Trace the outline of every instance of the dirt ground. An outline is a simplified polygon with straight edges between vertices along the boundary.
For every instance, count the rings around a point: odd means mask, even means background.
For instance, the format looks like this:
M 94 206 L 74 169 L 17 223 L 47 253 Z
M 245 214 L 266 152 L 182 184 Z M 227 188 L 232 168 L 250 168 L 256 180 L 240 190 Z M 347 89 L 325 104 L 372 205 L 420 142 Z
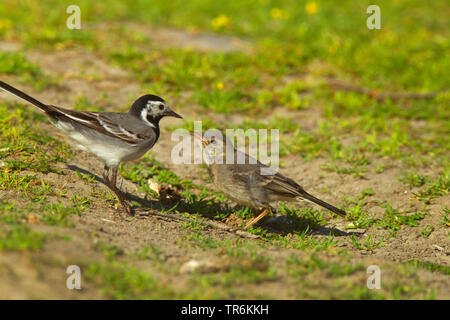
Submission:
M 103 258 L 94 245 L 99 242 L 118 246 L 126 252 L 132 252 L 149 243 L 158 245 L 167 268 L 177 270 L 186 262 L 193 259 L 218 258 L 218 250 L 203 250 L 182 244 L 186 238 L 186 229 L 179 222 L 157 217 L 124 217 L 118 214 L 109 202 L 96 198 L 83 215 L 72 217 L 75 228 L 54 227 L 38 224 L 29 224 L 34 230 L 71 235 L 71 241 L 57 240 L 49 241 L 42 252 L 0 252 L 0 299 L 60 298 L 65 299 L 99 299 L 106 298 L 102 291 L 90 282 L 83 282 L 83 290 L 67 290 L 65 286 L 67 275 L 61 266 L 74 264 L 80 265 Z M 59 86 L 36 92 L 31 88 L 23 88 L 44 102 L 69 108 L 80 92 L 90 101 L 96 101 L 102 92 L 109 98 L 108 111 L 125 111 L 130 100 L 142 93 L 140 85 L 125 71 L 110 65 L 92 53 L 70 50 L 48 52 L 31 50 L 26 53 L 27 58 L 38 65 L 48 74 L 62 80 Z M 331 221 L 332 228 L 344 231 L 336 239 L 338 248 L 346 248 L 351 261 L 366 265 L 383 265 L 383 282 L 396 276 L 389 266 L 415 259 L 450 266 L 450 253 L 447 228 L 439 224 L 442 208 L 450 203 L 448 196 L 435 199 L 428 207 L 430 211 L 421 222 L 421 227 L 430 224 L 437 227 L 428 238 L 403 227 L 385 245 L 370 252 L 356 249 L 348 239 L 352 233 L 363 239 L 369 234 L 376 239 L 387 237 L 388 231 L 371 226 L 366 230 L 345 230 L 347 222 L 336 218 Z M 326 159 L 316 159 L 308 162 L 296 154 L 281 158 L 284 163 L 280 172 L 294 179 L 312 194 L 323 195 L 323 200 L 333 203 L 343 195 L 354 196 L 371 187 L 378 198 L 388 200 L 399 210 L 416 210 L 424 207 L 397 178 L 403 171 L 399 164 L 379 174 L 368 172 L 363 179 L 356 180 L 350 176 L 321 170 L 321 165 L 326 163 Z M 61 164 L 64 175 L 52 173 L 45 175 L 45 179 L 55 186 L 68 188 L 73 194 L 89 195 L 93 188 L 107 191 L 100 177 L 93 185 L 79 179 L 75 171 L 80 169 L 101 177 L 102 165 L 98 159 L 81 151 L 65 165 Z M 170 151 L 175 142 L 171 141 L 171 133 L 166 127 L 180 124 L 177 119 L 166 118 L 161 121 L 162 130 L 160 140 L 149 153 L 179 176 L 205 186 L 205 169 L 195 165 L 175 165 L 170 162 Z M 294 299 L 298 284 L 294 283 L 281 271 L 277 281 L 267 282 L 263 285 L 249 284 L 248 290 L 257 290 L 261 296 L 274 297 L 273 293 L 278 292 L 277 299 Z M 448 275 L 417 269 L 415 276 L 428 288 L 435 289 L 439 298 L 450 299 L 450 281 Z M 286 258 L 294 253 L 301 256 L 307 254 L 291 248 L 283 248 L 260 245 L 257 250 L 263 255 L 270 257 L 273 268 L 284 270 Z M 194 106 L 179 106 L 177 101 L 170 101 L 173 109 L 185 116 L 209 117 L 222 122 L 240 123 L 241 119 L 235 116 L 201 112 Z M 321 116 L 313 107 L 307 110 L 289 111 L 290 118 L 295 122 L 302 122 L 302 128 L 313 126 Z M 190 42 L 190 46 L 199 45 L 201 50 L 231 50 L 236 42 L 220 39 L 220 46 L 204 45 L 214 37 L 209 35 L 201 40 Z M 165 283 L 173 288 L 183 290 L 188 286 L 188 276 L 180 271 L 174 276 L 164 278 Z M 239 234 L 216 228 L 207 228 L 201 233 L 214 239 L 239 239 Z M 139 192 L 134 183 L 120 178 L 123 189 L 143 199 L 145 194 Z M 133 262 L 140 268 L 153 271 L 156 275 L 161 272 L 152 261 L 141 260 Z M 177 33 L 159 31 L 160 41 L 167 39 L 168 46 L 177 43 Z M 51 136 L 67 141 L 66 137 L 50 124 L 41 124 Z M 381 215 L 384 209 L 374 202 L 367 209 L 374 218 Z M 17 196 L 14 191 L 0 190 L 2 199 L 12 199 Z M 20 45 L 2 43 L 0 49 L 18 50 Z M 326 236 L 329 229 L 312 231 L 319 239 Z M 71 201 L 71 193 L 62 198 L 50 197 L 55 202 Z M 360 273 L 353 276 L 355 282 L 364 282 L 367 275 Z M 389 165 L 393 159 L 378 159 L 372 166 L 380 164 Z M 437 175 L 439 168 L 430 168 L 424 174 Z M 0 91 L 0 99 L 15 100 L 9 95 Z M 4 80 L 14 82 L 14 75 Z M 254 243 L 261 243 L 261 239 L 253 239 Z

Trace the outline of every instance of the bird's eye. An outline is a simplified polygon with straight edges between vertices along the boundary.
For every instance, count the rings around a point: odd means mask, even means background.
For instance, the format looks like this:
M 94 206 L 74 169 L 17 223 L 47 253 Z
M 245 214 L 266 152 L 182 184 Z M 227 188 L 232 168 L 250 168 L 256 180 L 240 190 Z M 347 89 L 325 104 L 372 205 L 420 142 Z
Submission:
M 164 110 L 164 105 L 159 105 L 159 109 L 160 111 Z

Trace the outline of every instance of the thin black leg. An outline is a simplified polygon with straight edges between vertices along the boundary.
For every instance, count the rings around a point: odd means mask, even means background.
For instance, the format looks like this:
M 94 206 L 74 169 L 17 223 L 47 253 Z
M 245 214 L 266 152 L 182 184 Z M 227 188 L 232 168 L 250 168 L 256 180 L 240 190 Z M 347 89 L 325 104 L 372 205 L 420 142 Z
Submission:
M 122 191 L 116 187 L 118 166 L 117 168 L 117 166 L 111 168 L 106 165 L 105 164 L 104 171 L 104 178 L 107 185 L 116 195 L 118 198 L 125 212 L 129 215 L 133 215 L 133 212 L 131 207 L 128 203 L 126 197 Z M 110 174 L 110 170 L 112 170 L 112 175 Z

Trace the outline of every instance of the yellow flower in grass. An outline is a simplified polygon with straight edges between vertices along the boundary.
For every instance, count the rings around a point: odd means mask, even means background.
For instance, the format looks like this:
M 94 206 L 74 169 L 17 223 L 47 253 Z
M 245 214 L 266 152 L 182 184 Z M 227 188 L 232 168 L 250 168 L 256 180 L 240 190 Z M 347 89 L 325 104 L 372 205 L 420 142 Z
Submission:
M 59 42 L 54 45 L 54 46 L 56 50 L 60 51 L 65 49 L 66 45 L 64 43 L 60 42 Z
M 216 87 L 218 90 L 222 90 L 224 88 L 224 84 L 222 82 L 218 82 L 216 85 Z
M 231 24 L 231 19 L 225 15 L 223 13 L 212 20 L 211 25 L 216 29 L 222 28 L 225 27 L 229 27 Z
M 4 29 L 7 30 L 5 29 L 10 29 L 12 25 L 12 22 L 11 21 L 6 19 L 7 20 L 0 19 L 0 30 Z
M 305 5 L 305 9 L 307 13 L 307 14 L 312 15 L 316 14 L 318 11 L 318 6 L 316 2 L 309 2 Z
M 281 9 L 277 8 L 273 8 L 270 10 L 270 14 L 273 19 L 282 20 L 287 19 L 289 16 L 288 12 L 285 11 Z

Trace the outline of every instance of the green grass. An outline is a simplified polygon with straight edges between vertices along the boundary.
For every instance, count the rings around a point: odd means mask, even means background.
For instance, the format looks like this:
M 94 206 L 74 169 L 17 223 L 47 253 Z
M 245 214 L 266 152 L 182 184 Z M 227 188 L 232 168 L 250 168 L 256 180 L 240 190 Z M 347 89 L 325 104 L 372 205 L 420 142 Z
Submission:
M 435 227 L 433 225 L 429 224 L 427 224 L 421 231 L 420 233 L 426 237 L 428 237 L 435 229 Z
M 188 49 L 162 48 L 155 50 L 141 49 L 149 41 L 143 33 L 129 31 L 125 24 L 110 34 L 126 35 L 126 41 L 120 41 L 112 36 L 107 36 L 106 45 L 100 45 L 96 37 L 105 37 L 103 32 L 58 30 L 64 16 L 43 15 L 44 10 L 36 6 L 6 1 L 4 5 L 5 21 L 19 20 L 23 24 L 4 23 L 4 35 L 24 40 L 31 45 L 44 44 L 57 47 L 79 45 L 92 47 L 111 62 L 131 71 L 151 91 L 178 96 L 183 92 L 192 92 L 182 99 L 182 103 L 219 113 L 243 113 L 253 115 L 268 112 L 278 105 L 290 109 L 308 109 L 318 105 L 326 118 L 318 124 L 319 132 L 313 133 L 290 121 L 272 121 L 286 133 L 281 139 L 286 153 L 297 153 L 308 159 L 319 157 L 331 157 L 333 161 L 323 169 L 364 178 L 370 158 L 386 156 L 407 161 L 412 151 L 428 156 L 444 156 L 449 144 L 448 135 L 444 134 L 445 120 L 448 116 L 448 94 L 430 100 L 395 101 L 379 101 L 355 92 L 335 92 L 326 85 L 312 84 L 294 76 L 307 70 L 319 79 L 331 74 L 371 87 L 388 90 L 439 90 L 445 88 L 446 75 L 442 74 L 449 62 L 440 54 L 448 45 L 443 28 L 446 19 L 434 13 L 445 7 L 444 1 L 435 1 L 432 6 L 423 7 L 419 1 L 409 1 L 404 4 L 383 4 L 383 16 L 397 18 L 384 21 L 382 31 L 370 31 L 365 26 L 365 9 L 369 2 L 356 5 L 317 2 L 318 11 L 312 15 L 306 12 L 304 4 L 287 0 L 269 1 L 255 4 L 255 0 L 236 4 L 216 5 L 194 0 L 181 11 L 158 0 L 150 6 L 142 0 L 131 6 L 109 1 L 101 5 L 94 5 L 86 1 L 80 1 L 83 17 L 95 23 L 101 11 L 101 21 L 134 17 L 133 21 L 152 22 L 159 25 L 190 27 L 194 29 L 249 37 L 254 40 L 254 54 L 200 52 Z M 435 125 L 416 128 L 410 125 L 410 119 L 422 119 Z M 65 8 L 66 2 L 47 1 L 42 8 Z M 420 9 L 422 13 L 414 25 L 404 18 Z M 225 16 L 226 25 L 219 27 L 213 23 L 218 16 Z M 357 138 L 352 145 L 343 145 L 341 140 L 349 136 Z M 315 68 L 309 67 L 315 58 L 326 62 Z M 272 15 L 273 10 L 288 13 L 283 19 Z M 241 125 L 245 127 L 258 124 L 252 121 Z M 426 17 L 428 13 L 434 17 L 432 24 Z M 43 28 L 33 28 L 38 20 Z M 243 16 L 246 8 L 252 8 L 251 12 Z M 339 9 L 340 15 L 329 14 Z M 295 80 L 283 80 L 287 75 Z M 402 47 L 395 45 L 401 39 Z M 160 19 L 164 11 L 165 19 Z
M 445 168 L 443 173 L 439 177 L 439 178 L 434 181 L 432 181 L 425 186 L 424 189 L 415 194 L 418 198 L 420 200 L 427 204 L 431 203 L 431 200 L 438 197 L 443 196 L 448 194 L 450 190 L 450 168 Z
M 96 250 L 100 251 L 104 254 L 106 258 L 111 259 L 115 259 L 120 256 L 123 255 L 124 251 L 119 247 L 118 246 L 102 242 L 98 241 L 95 245 Z
M 450 220 L 449 216 L 450 212 L 450 210 L 447 206 L 443 208 L 441 223 L 441 224 L 446 226 L 449 227 L 450 225 Z
M 361 167 L 357 165 L 355 165 L 351 167 L 338 166 L 333 163 L 332 163 L 325 165 L 321 166 L 321 170 L 322 169 L 326 171 L 336 172 L 340 174 L 351 174 L 353 177 L 358 178 L 362 178 L 364 177 L 364 173 L 368 171 L 369 170 L 365 167 Z
M 301 277 L 311 273 L 315 270 L 324 270 L 327 276 L 333 277 L 350 275 L 358 271 L 365 270 L 364 266 L 359 264 L 354 265 L 335 263 L 329 263 L 325 260 L 321 258 L 316 254 L 314 253 L 306 257 L 299 259 L 298 257 L 292 256 L 287 260 L 287 267 L 291 269 L 290 272 L 295 276 Z
M 385 210 L 383 218 L 377 221 L 376 225 L 384 228 L 392 230 L 394 232 L 399 230 L 403 224 L 412 227 L 417 227 L 419 224 L 419 220 L 422 220 L 427 212 L 427 209 L 423 209 L 413 214 L 408 215 L 401 213 L 397 210 L 393 208 L 389 201 L 385 206 Z
M 197 285 L 201 288 L 208 288 L 215 287 L 220 290 L 246 284 L 260 284 L 269 281 L 276 281 L 277 277 L 277 273 L 275 269 L 271 268 L 264 270 L 258 270 L 253 263 L 248 266 L 239 266 L 232 267 L 229 271 L 191 277 L 191 281 L 193 285 Z M 246 294 L 240 293 L 244 296 Z
M 407 265 L 411 266 L 415 268 L 420 268 L 435 272 L 444 273 L 442 274 L 450 275 L 450 267 L 434 263 L 420 261 L 416 259 L 407 262 Z
M 98 2 L 78 0 L 82 15 L 82 30 L 67 30 L 65 10 L 72 1 L 4 0 L 0 3 L 0 39 L 2 43 L 21 43 L 24 47 L 17 52 L 0 51 L 2 80 L 40 90 L 64 81 L 28 57 L 34 49 L 49 53 L 75 49 L 94 55 L 104 62 L 126 70 L 142 92 L 151 92 L 165 97 L 173 108 L 185 116 L 182 123 L 168 127 L 172 131 L 181 127 L 192 131 L 196 120 L 203 120 L 203 128 L 280 129 L 281 165 L 285 156 L 299 155 L 305 161 L 317 160 L 321 165 L 320 179 L 338 173 L 341 182 L 358 184 L 374 177 L 384 179 L 391 169 L 398 169 L 401 175 L 393 178 L 414 192 L 414 197 L 431 208 L 404 210 L 394 201 L 388 202 L 369 188 L 358 194 L 344 194 L 337 205 L 348 212 L 347 229 L 362 228 L 368 233 L 364 238 L 348 237 L 348 244 L 366 254 L 383 249 L 399 231 L 413 232 L 425 240 L 449 225 L 449 208 L 439 208 L 439 226 L 421 221 L 436 214 L 433 205 L 449 195 L 449 93 L 442 93 L 431 99 L 377 99 L 361 92 L 337 90 L 328 83 L 331 78 L 379 92 L 430 92 L 448 90 L 450 61 L 444 53 L 449 49 L 447 2 L 443 0 L 427 3 L 417 0 L 381 3 L 382 30 L 372 31 L 366 28 L 366 9 L 371 1 L 316 1 L 317 13 L 305 10 L 306 1 L 280 0 L 230 2 L 138 0 L 131 3 L 109 0 Z M 181 223 L 185 235 L 178 244 L 194 251 L 217 250 L 230 257 L 260 261 L 259 249 L 272 248 L 310 254 L 305 260 L 295 257 L 286 260 L 288 277 L 302 284 L 295 296 L 299 298 L 344 298 L 359 299 L 408 298 L 420 296 L 424 289 L 419 282 L 393 281 L 383 293 L 368 290 L 364 285 L 347 278 L 364 271 L 364 267 L 347 261 L 340 250 L 336 261 L 329 262 L 327 254 L 336 253 L 340 238 L 331 230 L 327 236 L 316 236 L 315 231 L 328 225 L 334 216 L 315 207 L 297 209 L 281 204 L 277 210 L 287 218 L 280 223 L 283 232 L 273 233 L 264 223 L 248 231 L 261 237 L 256 242 L 219 240 L 205 233 L 199 217 L 221 221 L 233 214 L 247 222 L 252 216 L 251 209 L 229 206 L 222 194 L 195 184 L 169 170 L 151 154 L 119 168 L 122 176 L 136 183 L 147 199 L 162 200 L 147 184 L 150 178 L 179 195 L 173 202 L 156 204 L 155 209 L 188 217 L 190 221 Z M 47 236 L 29 228 L 30 220 L 56 227 L 75 227 L 71 216 L 82 215 L 96 198 L 115 200 L 111 193 L 99 191 L 93 176 L 77 172 L 78 179 L 93 187 L 90 194 L 70 194 L 70 190 L 52 183 L 47 175 L 56 174 L 66 181 L 60 166 L 75 156 L 70 148 L 41 127 L 46 118 L 27 105 L 0 101 L 0 191 L 9 197 L 0 201 L 0 221 L 6 225 L 0 236 L 1 250 L 41 250 Z M 269 267 L 262 271 L 239 267 L 213 275 L 193 275 L 189 282 L 194 288 L 192 293 L 178 292 L 151 272 L 134 267 L 134 258 L 145 264 L 147 259 L 163 265 L 161 249 L 148 244 L 131 253 L 110 244 L 99 242 L 93 248 L 105 255 L 106 262 L 89 264 L 88 278 L 110 298 L 178 298 L 193 297 L 244 298 L 258 296 L 241 292 L 234 287 L 263 285 L 284 277 L 268 260 Z M 166 47 L 147 37 L 148 23 L 157 26 L 168 26 L 196 32 L 209 32 L 247 39 L 250 49 L 244 52 L 210 52 L 188 48 Z M 113 104 L 112 98 L 101 93 L 94 99 L 77 92 L 73 108 L 81 110 L 97 110 Z M 416 261 L 414 267 L 449 274 L 445 268 Z M 337 279 L 325 293 L 317 289 L 324 285 L 318 275 Z M 77 74 L 75 78 L 96 83 L 102 80 L 98 75 Z M 387 230 L 389 236 L 373 236 L 374 228 Z M 373 207 L 381 206 L 382 212 L 375 216 Z M 309 275 L 317 276 L 310 283 L 303 280 Z M 138 23 L 137 29 L 127 22 Z
M 60 173 L 61 170 L 54 165 L 60 162 L 66 162 L 71 155 L 69 147 L 64 143 L 52 137 L 41 129 L 36 128 L 33 123 L 39 122 L 44 120 L 45 116 L 37 112 L 34 108 L 20 104 L 8 104 L 0 103 L 0 151 L 0 157 L 6 164 L 0 169 L 4 172 L 13 173 L 28 170 L 45 173 L 51 172 Z
M 23 53 L 11 52 L 0 52 L 0 59 L 2 60 L 2 64 L 0 67 L 0 73 L 21 75 L 26 74 L 29 76 L 35 76 L 40 73 L 40 69 L 35 65 L 29 62 L 25 57 Z
M 45 205 L 40 208 L 42 212 L 48 211 L 43 217 L 43 221 L 51 225 L 61 225 L 73 227 L 74 225 L 67 218 L 72 215 L 76 215 L 81 216 L 86 209 L 88 208 L 91 201 L 87 197 L 77 194 L 73 194 L 70 205 L 65 206 L 60 203 L 54 204 Z
M 258 66 L 265 70 L 285 72 L 296 68 L 314 58 L 323 59 L 360 77 L 362 81 L 377 87 L 382 85 L 414 88 L 443 89 L 449 62 L 441 54 L 449 44 L 445 36 L 446 24 L 445 9 L 446 1 L 435 1 L 427 7 L 417 0 L 411 0 L 404 3 L 382 3 L 383 26 L 380 31 L 369 31 L 365 25 L 366 15 L 365 10 L 370 2 L 364 1 L 354 5 L 349 1 L 334 3 L 317 1 L 318 11 L 310 15 L 305 9 L 305 2 L 298 3 L 292 0 L 281 0 L 262 2 L 254 0 L 226 4 L 210 3 L 200 0 L 192 1 L 186 6 L 182 6 L 180 0 L 169 3 L 161 1 L 148 2 L 141 0 L 130 5 L 110 0 L 97 4 L 84 0 L 78 2 L 85 20 L 94 22 L 121 19 L 142 22 L 152 21 L 154 25 L 166 25 L 250 37 L 261 43 L 261 50 L 257 53 L 271 52 L 272 60 L 260 59 Z M 56 12 L 64 12 L 70 1 L 48 1 L 40 7 L 8 0 L 0 8 L 0 12 L 5 21 L 3 35 L 18 38 L 32 44 L 70 46 L 79 43 L 97 48 L 101 46 L 92 30 L 72 31 L 57 27 L 65 23 L 66 16 Z M 278 19 L 270 14 L 275 7 L 287 13 L 286 19 Z M 213 22 L 221 15 L 226 17 L 226 23 L 219 26 Z M 291 53 L 287 58 L 281 50 L 282 46 Z M 144 41 L 145 37 L 130 37 L 138 42 Z M 414 22 L 407 18 L 413 15 L 417 17 Z M 22 21 L 18 25 L 11 21 Z M 49 15 L 47 8 L 52 8 Z
M 398 179 L 402 182 L 410 187 L 420 187 L 424 185 L 427 182 L 428 178 L 427 176 L 422 175 L 415 173 L 405 173 Z
M 292 248 L 303 251 L 320 251 L 332 249 L 337 243 L 334 238 L 332 234 L 325 238 L 320 238 L 316 236 L 309 233 L 309 227 L 301 232 L 295 232 L 284 237 L 274 236 L 274 239 L 272 240 L 272 244 L 287 248 Z
M 10 225 L 10 228 L 0 230 L 0 251 L 20 251 L 39 250 L 43 248 L 44 242 L 48 236 L 44 233 L 31 230 L 27 226 L 14 224 L 15 225 Z
M 408 299 L 419 297 L 423 299 L 433 299 L 435 296 L 435 292 L 426 288 L 414 271 L 414 267 L 427 268 L 431 270 L 444 273 L 447 272 L 446 267 L 432 264 L 424 264 L 411 261 L 406 264 L 413 267 L 407 269 L 407 278 L 406 276 L 404 266 L 394 267 L 387 265 L 379 266 L 382 271 L 381 290 L 368 289 L 366 284 L 367 276 L 366 270 L 368 266 L 360 263 L 355 263 L 348 260 L 348 257 L 341 256 L 340 261 L 330 260 L 329 256 L 313 253 L 303 257 L 293 255 L 286 260 L 286 270 L 299 284 L 297 294 L 297 298 L 332 299 Z M 333 279 L 332 284 L 327 283 L 327 290 L 321 290 L 324 285 L 324 279 Z
M 133 299 L 171 299 L 179 297 L 174 290 L 166 285 L 159 279 L 154 277 L 149 274 L 138 269 L 119 262 L 112 262 L 105 265 L 94 263 L 87 266 L 86 272 L 86 276 L 89 281 L 102 288 L 103 294 L 112 299 L 126 300 Z
M 45 117 L 31 107 L 20 104 L 0 103 L 0 158 L 3 164 L 0 168 L 0 190 L 9 191 L 11 198 L 12 192 L 17 192 L 14 197 L 22 201 L 29 200 L 28 204 L 19 208 L 13 203 L 6 202 L 2 203 L 8 210 L 2 210 L 2 219 L 13 221 L 26 220 L 26 216 L 32 212 L 36 213 L 37 220 L 42 223 L 58 226 L 73 226 L 68 217 L 74 214 L 80 215 L 90 201 L 82 196 L 73 195 L 72 205 L 65 205 L 61 203 L 49 203 L 48 198 L 53 197 L 65 197 L 65 190 L 57 188 L 44 175 L 50 173 L 62 174 L 59 164 L 67 162 L 72 156 L 72 152 L 68 145 L 52 137 L 50 132 L 46 132 L 36 125 L 45 121 Z
M 371 235 L 369 235 L 363 240 L 362 241 L 358 240 L 356 236 L 353 235 L 349 237 L 353 245 L 359 250 L 373 251 L 375 249 L 380 247 L 384 244 L 384 240 L 383 236 L 380 240 L 376 241 Z
M 69 219 L 73 215 L 81 216 L 86 208 L 86 199 L 83 199 L 75 195 L 72 199 L 72 205 L 64 205 L 61 203 L 47 203 L 45 196 L 40 203 L 30 203 L 27 207 L 19 208 L 16 201 L 12 202 L 0 201 L 0 220 L 8 223 L 19 223 L 27 222 L 29 216 L 32 215 L 38 223 L 42 223 L 53 226 L 66 227 L 75 227 L 74 223 Z
M 133 257 L 134 257 L 139 260 L 153 259 L 158 261 L 160 260 L 161 252 L 160 246 L 149 244 L 148 246 L 144 246 L 142 247 L 134 253 L 133 252 Z
M 31 85 L 34 89 L 38 90 L 42 90 L 52 85 L 56 84 L 55 80 L 47 76 L 45 76 L 39 66 L 29 61 L 22 52 L 6 52 L 0 51 L 0 60 L 2 61 L 2 65 L 0 67 L 0 74 L 10 75 L 14 75 L 19 76 L 20 82 L 25 83 Z

